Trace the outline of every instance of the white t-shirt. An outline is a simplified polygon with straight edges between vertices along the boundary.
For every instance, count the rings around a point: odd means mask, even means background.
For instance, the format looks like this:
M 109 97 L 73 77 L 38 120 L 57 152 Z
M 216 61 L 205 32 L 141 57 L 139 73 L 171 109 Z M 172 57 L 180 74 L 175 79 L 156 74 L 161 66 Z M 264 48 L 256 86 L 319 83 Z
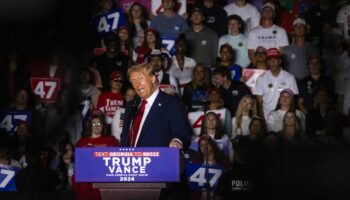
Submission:
M 184 85 L 192 81 L 192 72 L 195 66 L 196 66 L 196 62 L 193 58 L 187 57 L 184 58 L 184 66 L 183 70 L 181 70 L 175 56 L 173 56 L 172 59 L 171 65 L 169 70 L 169 74 L 175 78 L 178 82 L 179 86 L 179 91 L 181 96 L 182 96 L 184 87 Z
M 231 139 L 233 139 L 238 135 L 246 136 L 249 135 L 249 125 L 252 119 L 248 116 L 243 116 L 242 118 L 241 125 L 241 129 L 236 130 L 237 126 L 236 122 L 236 118 L 235 116 L 232 120 L 232 132 Z
M 289 44 L 288 37 L 286 33 L 285 29 L 274 24 L 269 28 L 264 28 L 261 26 L 259 26 L 253 29 L 248 35 L 248 40 L 247 47 L 248 49 L 252 49 L 255 51 L 258 46 L 262 46 L 267 49 L 274 48 L 278 48 L 286 46 L 290 45 Z
M 341 8 L 337 14 L 336 23 L 344 24 L 343 25 L 343 30 L 344 38 L 349 39 L 350 37 L 349 30 L 350 32 L 350 5 L 344 6 L 346 7 Z
M 277 103 L 281 92 L 284 89 L 291 89 L 294 93 L 295 94 L 299 94 L 298 89 L 296 81 L 294 76 L 291 74 L 283 70 L 282 69 L 277 77 L 273 76 L 270 70 L 269 70 L 257 78 L 256 85 L 256 94 L 262 96 L 263 98 L 263 108 L 265 119 L 267 119 L 269 113 L 276 108 Z
M 260 17 L 261 19 L 260 13 L 255 6 L 252 5 L 248 3 L 243 7 L 237 7 L 235 3 L 230 3 L 224 7 L 224 9 L 226 12 L 228 16 L 235 14 L 240 16 L 244 22 L 245 30 L 246 35 L 248 33 L 254 28 L 260 25 Z
M 271 111 L 267 118 L 266 122 L 267 128 L 268 131 L 272 131 L 277 132 L 282 130 L 283 123 L 283 119 L 286 112 L 279 109 L 280 110 L 277 110 Z M 296 110 L 296 116 L 298 117 L 300 124 L 302 132 L 305 132 L 305 116 L 300 110 Z

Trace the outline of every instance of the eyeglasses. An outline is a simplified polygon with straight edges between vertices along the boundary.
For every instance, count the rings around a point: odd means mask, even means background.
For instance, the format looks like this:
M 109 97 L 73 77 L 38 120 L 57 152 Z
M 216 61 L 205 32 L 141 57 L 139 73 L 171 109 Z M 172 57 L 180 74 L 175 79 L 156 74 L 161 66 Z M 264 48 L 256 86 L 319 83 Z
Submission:
M 117 78 L 113 79 L 113 82 L 119 83 L 123 83 L 123 80 L 119 79 L 115 79 Z
M 99 122 L 95 123 L 92 123 L 92 126 L 102 126 L 103 124 Z

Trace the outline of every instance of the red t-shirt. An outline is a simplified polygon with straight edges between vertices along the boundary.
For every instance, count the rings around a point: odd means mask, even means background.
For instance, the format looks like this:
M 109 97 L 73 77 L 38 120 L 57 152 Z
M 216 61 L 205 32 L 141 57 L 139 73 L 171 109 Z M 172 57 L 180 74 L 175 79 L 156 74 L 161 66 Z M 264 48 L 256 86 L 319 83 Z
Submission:
M 105 114 L 106 120 L 107 123 L 110 124 L 113 117 L 118 107 L 123 107 L 124 102 L 124 98 L 123 94 L 119 93 L 113 93 L 109 91 L 110 92 L 107 92 L 101 93 L 98 99 L 97 106 L 97 108 L 103 112 Z
M 73 175 L 72 180 L 72 188 L 76 193 L 76 199 L 79 200 L 101 200 L 101 197 L 99 189 L 95 188 L 93 188 L 92 183 L 79 183 L 75 182 L 75 179 Z M 82 138 L 77 142 L 76 147 L 94 147 L 119 146 L 119 143 L 117 139 L 113 136 L 109 136 L 105 137 L 101 137 L 95 138 L 86 137 Z
M 115 146 L 119 146 L 119 143 L 117 139 L 113 136 L 108 136 L 106 137 L 102 137 L 94 138 L 86 137 L 80 138 L 76 145 L 76 147 L 107 147 L 111 146 L 111 147 Z

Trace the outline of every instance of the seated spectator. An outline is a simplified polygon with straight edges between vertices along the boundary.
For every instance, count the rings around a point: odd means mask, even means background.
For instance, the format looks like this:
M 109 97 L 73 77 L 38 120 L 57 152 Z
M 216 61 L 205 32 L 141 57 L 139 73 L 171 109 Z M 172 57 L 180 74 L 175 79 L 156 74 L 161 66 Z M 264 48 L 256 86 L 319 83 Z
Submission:
M 292 90 L 288 89 L 284 89 L 280 94 L 275 110 L 271 111 L 267 118 L 266 122 L 268 131 L 278 132 L 282 130 L 283 126 L 283 120 L 286 113 L 286 112 L 290 111 L 295 112 L 296 115 L 298 119 L 301 131 L 305 132 L 305 116 L 301 111 L 296 109 L 294 101 L 294 94 Z
M 68 139 L 71 143 L 75 144 L 81 136 L 83 128 L 83 118 L 78 108 L 79 103 L 78 101 L 78 94 L 74 91 L 66 89 L 62 89 L 59 93 L 57 99 L 55 103 L 48 106 L 45 114 L 46 126 L 44 126 L 45 130 L 43 137 L 47 143 L 47 145 L 56 140 L 57 136 L 59 138 L 67 134 Z
M 74 145 L 68 142 L 62 142 L 58 144 L 57 144 L 54 149 L 56 152 L 55 157 L 51 160 L 50 164 L 50 168 L 54 170 L 57 174 L 59 179 L 59 184 L 57 187 L 58 190 L 71 190 L 72 184 L 72 179 L 74 172 Z
M 334 111 L 334 109 L 331 103 L 331 101 L 329 93 L 327 89 L 323 87 L 322 87 L 315 91 L 315 93 L 313 109 L 310 110 L 306 116 L 306 133 L 308 134 L 309 138 L 313 138 L 319 136 L 325 135 L 326 134 L 327 122 L 329 117 L 329 113 L 333 111 Z
M 118 140 L 107 132 L 107 128 L 105 123 L 103 114 L 93 115 L 86 128 L 86 136 L 79 139 L 75 147 L 104 147 L 108 146 L 113 147 L 118 146 L 119 144 Z M 101 200 L 100 192 L 99 189 L 93 188 L 92 183 L 80 183 L 73 181 L 72 186 L 73 189 L 76 193 L 77 200 L 91 199 L 96 200 Z
M 317 46 L 306 41 L 307 35 L 307 25 L 304 19 L 300 18 L 296 18 L 293 22 L 293 30 L 294 28 L 293 36 L 291 44 L 283 48 L 283 55 L 285 59 L 286 63 L 286 71 L 287 71 L 295 76 L 296 80 L 300 81 L 303 78 L 308 74 L 308 69 L 307 65 L 310 55 L 319 55 L 319 51 Z
M 259 12 L 255 6 L 247 2 L 247 0 L 237 0 L 232 3 L 230 3 L 224 7 L 225 10 L 228 16 L 235 14 L 241 17 L 245 24 L 241 24 L 245 27 L 244 33 L 247 34 L 254 28 L 258 26 L 259 26 L 260 20 L 261 17 Z
M 158 49 L 154 49 L 150 54 L 146 55 L 147 61 L 156 75 L 157 81 L 159 84 L 160 89 L 164 92 L 171 95 L 177 95 L 179 94 L 178 85 L 176 79 L 170 74 L 166 72 L 167 66 L 166 68 L 166 63 L 168 63 L 169 57 L 167 53 L 163 53 L 162 51 Z
M 246 36 L 242 34 L 244 27 L 242 19 L 237 15 L 233 14 L 235 15 L 230 15 L 228 18 L 228 27 L 229 33 L 224 35 L 219 38 L 219 50 L 220 50 L 222 45 L 226 44 L 230 44 L 234 51 L 233 55 L 233 59 L 234 59 L 233 63 L 245 68 L 249 66 L 250 62 L 248 55 L 248 51 L 246 47 L 247 42 L 247 38 Z M 219 52 L 219 57 L 220 55 L 220 51 Z
M 203 12 L 205 19 L 205 25 L 212 30 L 216 32 L 218 36 L 221 36 L 227 34 L 227 28 L 226 26 L 222 26 L 222 24 L 227 24 L 227 14 L 223 8 L 223 4 L 226 4 L 226 0 L 197 0 L 195 5 L 193 6 L 200 8 Z
M 305 77 L 300 81 L 298 86 L 300 94 L 299 95 L 297 101 L 299 110 L 300 109 L 305 115 L 309 114 L 307 113 L 314 108 L 314 105 L 316 93 L 320 88 L 326 88 L 328 91 L 333 93 L 335 86 L 334 81 L 330 78 L 325 76 L 321 73 L 322 69 L 322 67 L 320 57 L 316 56 L 309 56 L 308 66 L 310 73 L 309 75 Z M 333 101 L 334 97 L 335 96 L 330 93 L 328 93 L 328 100 L 335 102 Z
M 285 29 L 274 24 L 274 19 L 276 15 L 275 5 L 269 2 L 267 2 L 262 5 L 261 10 L 261 16 L 260 25 L 251 30 L 248 35 L 248 41 L 247 46 L 250 59 L 253 65 L 256 65 L 255 51 L 258 46 L 262 46 L 267 49 L 275 48 L 281 51 L 282 47 L 287 46 L 289 43 L 287 34 Z
M 249 137 L 252 141 L 256 141 L 259 142 L 263 140 L 266 134 L 266 128 L 265 121 L 261 118 L 257 116 L 255 117 L 253 117 L 249 125 Z
M 80 73 L 79 87 L 80 91 L 80 102 L 82 103 L 86 103 L 83 101 L 87 101 L 88 104 L 86 105 L 89 110 L 95 109 L 97 106 L 98 98 L 101 93 L 101 92 L 97 87 L 93 85 L 92 78 L 92 74 L 90 70 L 88 69 L 83 69 Z M 85 115 L 82 112 L 83 116 Z
M 163 12 L 153 18 L 151 21 L 150 27 L 154 29 L 158 32 L 159 32 L 161 37 L 166 37 L 171 38 L 175 40 L 179 35 L 188 29 L 187 21 L 176 12 L 178 2 L 175 0 L 162 0 L 162 4 Z
M 258 46 L 255 51 L 255 56 L 256 62 L 254 66 L 252 63 L 251 68 L 257 69 L 268 70 L 269 68 L 267 64 L 266 53 L 266 49 L 264 47 L 260 46 Z
M 133 60 L 137 63 L 143 63 L 145 60 L 145 56 L 151 53 L 153 49 L 156 49 L 166 50 L 161 47 L 162 45 L 161 40 L 157 31 L 153 29 L 146 29 L 144 32 L 144 38 L 143 43 L 135 48 L 135 56 Z
M 109 77 L 112 72 L 116 70 L 121 71 L 124 77 L 126 76 L 126 72 L 128 68 L 128 57 L 119 51 L 117 41 L 114 39 L 107 39 L 105 40 L 106 48 L 106 52 L 102 54 L 96 58 L 96 62 L 97 68 L 100 73 L 104 91 L 108 91 L 110 86 L 109 81 Z
M 216 67 L 226 67 L 230 70 L 231 74 L 231 79 L 239 82 L 242 74 L 242 67 L 234 63 L 234 51 L 231 45 L 229 44 L 225 44 L 220 47 L 220 58 L 219 56 L 216 65 Z
M 89 147 L 114 146 L 118 146 L 119 144 L 117 140 L 107 132 L 107 127 L 105 123 L 104 116 L 100 114 L 96 115 L 93 115 L 91 119 L 87 124 L 85 137 L 80 138 L 76 145 L 76 147 Z
M 231 139 L 236 139 L 236 137 L 249 135 L 249 126 L 253 117 L 257 116 L 258 112 L 257 111 L 257 103 L 254 97 L 250 95 L 246 95 L 241 98 L 241 99 L 238 105 L 238 107 L 235 115 L 232 119 L 232 125 L 233 129 L 232 132 Z
M 36 144 L 35 141 L 42 142 L 39 138 L 34 137 L 30 129 L 30 125 L 28 124 L 24 121 L 20 121 L 18 124 L 17 130 L 15 132 L 15 136 L 14 140 L 15 144 L 15 153 L 14 158 L 21 162 L 20 163 L 21 168 L 22 168 L 26 167 L 28 163 L 27 162 L 25 157 L 25 153 L 27 149 L 31 147 L 32 145 Z
M 148 27 L 148 14 L 144 6 L 139 3 L 135 2 L 130 6 L 128 14 L 128 23 L 127 25 L 130 31 L 130 36 L 132 40 L 133 48 L 135 48 L 143 43 L 145 35 L 144 36 L 144 31 L 149 28 Z
M 225 152 L 226 155 L 232 162 L 233 158 L 233 150 L 231 141 L 227 133 L 225 133 L 223 129 L 219 118 L 216 113 L 212 112 L 208 112 L 206 115 L 206 120 L 203 121 L 201 125 L 201 131 L 199 137 L 199 138 L 205 135 L 208 135 L 212 139 L 216 141 L 217 140 L 221 140 L 221 142 L 220 142 L 223 146 L 222 151 L 224 151 L 224 148 L 227 148 L 228 152 Z
M 34 104 L 32 96 L 30 91 L 24 88 L 20 88 L 15 94 L 14 96 L 14 100 L 12 104 L 9 108 L 14 111 L 31 111 L 33 108 L 33 104 Z
M 208 66 L 207 68 L 204 64 L 198 63 L 197 63 L 192 72 L 192 81 L 187 84 L 184 88 L 184 93 L 182 97 L 182 99 L 189 112 L 197 111 L 203 109 L 205 98 L 205 96 L 210 85 L 210 76 Z
M 209 106 L 208 104 L 208 109 L 211 110 L 216 110 L 224 108 L 224 102 L 221 96 L 220 90 L 217 88 L 210 88 L 207 93 L 207 99 Z
M 224 168 L 224 169 L 228 169 L 231 165 L 230 161 L 229 160 L 225 154 L 220 150 L 218 146 L 212 138 L 205 135 L 204 135 L 199 138 L 198 143 L 198 150 L 200 157 L 200 162 L 204 164 L 207 163 L 210 165 L 216 164 Z M 201 193 L 200 191 L 193 194 L 192 195 L 192 199 L 203 199 L 200 197 L 204 197 L 203 198 L 207 195 L 206 191 L 202 191 Z M 211 191 L 210 195 L 212 199 L 213 193 Z
M 218 37 L 216 33 L 204 25 L 204 16 L 202 11 L 198 8 L 193 8 L 190 13 L 189 17 L 188 17 L 191 23 L 191 27 L 184 33 L 189 44 L 189 56 L 194 59 L 198 63 L 204 63 L 207 67 L 214 66 L 217 55 L 218 45 Z
M 299 94 L 298 89 L 295 77 L 291 74 L 282 69 L 281 64 L 281 54 L 279 50 L 275 48 L 271 48 L 266 51 L 267 62 L 269 69 L 263 74 L 258 77 L 256 81 L 256 95 L 259 106 L 259 113 L 261 117 L 264 117 L 264 119 L 267 119 L 268 114 L 276 107 L 279 97 L 281 91 L 288 88 L 292 90 L 294 94 Z
M 117 38 L 119 47 L 119 51 L 123 54 L 128 57 L 129 63 L 128 61 L 128 66 L 131 66 L 132 62 L 133 54 L 133 48 L 131 39 L 133 39 L 130 36 L 130 31 L 127 26 L 123 26 L 119 27 L 116 33 Z
M 179 88 L 180 96 L 182 96 L 185 85 L 192 81 L 192 72 L 194 68 L 196 65 L 196 61 L 192 58 L 185 56 L 187 55 L 188 45 L 186 38 L 184 34 L 181 34 L 178 38 L 175 43 L 175 54 L 172 58 L 171 65 L 168 73 L 175 77 L 179 84 Z
M 280 137 L 281 141 L 282 148 L 290 148 L 301 147 L 301 145 L 305 144 L 306 140 L 305 134 L 302 129 L 299 122 L 298 117 L 295 112 L 291 111 L 287 111 L 284 116 L 283 119 L 282 130 L 278 133 L 281 138 Z
M 225 107 L 229 110 L 232 117 L 235 115 L 237 107 L 239 103 L 239 102 L 244 95 L 248 95 L 252 93 L 251 92 L 249 88 L 243 83 L 239 81 L 231 80 L 231 74 L 229 70 L 225 67 L 217 67 L 212 73 L 212 81 L 215 86 L 219 88 L 223 97 Z
M 126 77 L 119 71 L 113 71 L 109 76 L 109 80 L 110 90 L 105 92 L 101 93 L 98 99 L 97 108 L 103 112 L 106 118 L 106 122 L 107 124 L 111 124 L 112 123 L 112 119 L 117 109 L 124 106 L 124 96 L 122 92 L 123 86 L 125 83 L 124 77 Z

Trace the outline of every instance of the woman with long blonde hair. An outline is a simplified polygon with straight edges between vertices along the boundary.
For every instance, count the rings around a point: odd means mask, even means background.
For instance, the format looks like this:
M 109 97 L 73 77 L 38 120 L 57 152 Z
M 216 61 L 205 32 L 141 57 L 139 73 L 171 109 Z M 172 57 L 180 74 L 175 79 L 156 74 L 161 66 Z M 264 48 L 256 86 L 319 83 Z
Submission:
M 244 136 L 249 135 L 249 125 L 251 121 L 251 119 L 255 116 L 257 116 L 257 103 L 255 98 L 251 95 L 246 95 L 244 96 L 243 96 L 239 103 L 235 116 L 232 120 L 232 132 L 231 139 L 235 139 L 238 135 Z

